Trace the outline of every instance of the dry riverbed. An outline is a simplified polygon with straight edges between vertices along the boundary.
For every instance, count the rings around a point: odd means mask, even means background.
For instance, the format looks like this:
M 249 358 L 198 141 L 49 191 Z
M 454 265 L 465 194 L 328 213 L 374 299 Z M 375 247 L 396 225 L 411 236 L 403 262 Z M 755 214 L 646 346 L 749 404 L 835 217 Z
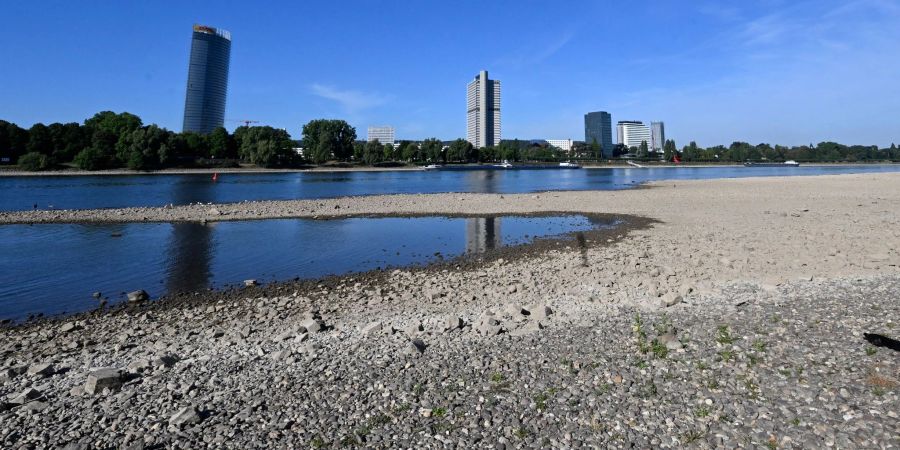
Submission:
M 900 445 L 900 352 L 865 341 L 866 332 L 897 338 L 900 303 L 900 174 L 863 175 L 659 182 L 644 189 L 610 192 L 552 192 L 520 195 L 444 194 L 106 210 L 1 213 L 0 222 L 226 220 L 395 214 L 503 214 L 570 212 L 621 214 L 632 221 L 618 231 L 488 259 L 431 267 L 184 295 L 107 312 L 0 329 L 0 447 L 141 448 L 354 448 L 576 448 L 581 447 L 700 448 L 895 448 Z

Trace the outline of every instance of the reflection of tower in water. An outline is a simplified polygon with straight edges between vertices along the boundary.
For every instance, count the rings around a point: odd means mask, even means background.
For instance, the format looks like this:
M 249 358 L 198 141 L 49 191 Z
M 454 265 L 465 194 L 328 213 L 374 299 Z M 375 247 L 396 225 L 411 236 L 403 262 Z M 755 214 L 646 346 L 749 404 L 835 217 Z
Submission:
M 502 244 L 502 236 L 500 228 L 501 218 L 485 217 L 483 218 L 472 218 L 466 219 L 466 253 L 482 253 L 488 250 L 499 248 Z
M 166 269 L 166 289 L 167 293 L 187 292 L 205 290 L 209 285 L 211 276 L 212 236 L 214 223 L 183 222 L 171 224 L 172 232 L 167 254 Z

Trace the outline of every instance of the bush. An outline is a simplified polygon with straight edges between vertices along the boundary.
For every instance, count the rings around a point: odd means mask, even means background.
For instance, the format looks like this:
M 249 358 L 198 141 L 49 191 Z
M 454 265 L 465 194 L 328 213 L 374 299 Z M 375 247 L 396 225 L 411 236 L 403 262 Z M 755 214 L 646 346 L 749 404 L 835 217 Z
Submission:
M 22 169 L 28 171 L 40 171 L 48 169 L 50 166 L 49 158 L 45 155 L 37 152 L 30 152 L 21 156 L 18 160 L 18 166 Z
M 83 150 L 76 155 L 74 161 L 79 168 L 83 170 L 97 170 L 106 168 L 108 158 L 105 156 L 98 150 L 92 147 Z

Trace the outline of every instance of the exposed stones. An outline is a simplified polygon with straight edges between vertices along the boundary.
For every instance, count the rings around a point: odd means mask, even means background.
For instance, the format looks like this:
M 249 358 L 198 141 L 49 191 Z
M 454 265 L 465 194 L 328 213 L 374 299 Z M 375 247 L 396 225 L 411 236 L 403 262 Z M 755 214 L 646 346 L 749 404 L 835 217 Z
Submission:
M 662 334 L 657 337 L 658 342 L 664 345 L 667 349 L 672 350 L 677 350 L 682 348 L 683 346 L 672 331 Z
M 682 296 L 674 292 L 668 292 L 661 297 L 661 302 L 663 306 L 667 307 L 671 307 L 676 305 L 682 302 Z
M 78 329 L 78 326 L 73 322 L 68 322 L 59 327 L 59 331 L 62 333 L 68 333 Z
M 103 368 L 92 371 L 88 376 L 84 386 L 85 393 L 92 395 L 99 394 L 105 390 L 116 391 L 120 389 L 123 383 L 121 371 L 115 368 Z
M 302 332 L 311 333 L 316 333 L 322 331 L 325 327 L 325 325 L 321 318 L 317 316 L 307 318 L 300 322 L 298 331 Z
M 371 336 L 377 334 L 382 333 L 384 329 L 384 324 L 380 321 L 374 321 L 367 324 L 361 329 L 361 333 L 367 336 Z
M 47 377 L 52 375 L 56 372 L 53 364 L 49 363 L 40 363 L 29 366 L 26 373 L 29 375 L 35 375 L 43 377 Z
M 189 407 L 184 407 L 179 410 L 169 418 L 169 424 L 178 427 L 193 424 L 197 424 L 203 421 L 199 412 L 194 406 L 187 406 Z
M 33 388 L 28 388 L 23 391 L 17 394 L 12 395 L 8 400 L 8 403 L 14 405 L 22 405 L 28 402 L 42 397 L 42 393 L 38 390 Z
M 127 293 L 127 300 L 129 304 L 139 304 L 144 302 L 149 299 L 149 295 L 146 291 L 142 290 L 138 290 Z
M 423 340 L 418 338 L 410 339 L 411 349 L 420 354 L 425 352 L 427 348 L 426 344 Z
M 243 283 L 245 287 L 251 287 L 256 286 L 259 284 L 256 279 L 246 279 L 248 280 L 244 280 Z

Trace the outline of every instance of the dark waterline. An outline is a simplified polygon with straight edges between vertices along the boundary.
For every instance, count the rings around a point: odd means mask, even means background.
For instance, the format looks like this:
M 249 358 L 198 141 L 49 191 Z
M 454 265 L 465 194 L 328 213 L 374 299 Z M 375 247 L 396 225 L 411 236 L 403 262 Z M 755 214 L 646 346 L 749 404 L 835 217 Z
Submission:
M 121 301 L 125 292 L 144 288 L 153 298 L 168 293 L 198 291 L 254 279 L 265 281 L 311 278 L 383 268 L 425 264 L 470 253 L 480 253 L 502 246 L 525 244 L 537 237 L 553 236 L 615 225 L 607 221 L 583 216 L 511 217 L 456 218 L 436 217 L 412 218 L 358 218 L 324 221 L 295 219 L 209 223 L 148 223 L 16 225 L 0 226 L 0 319 L 22 319 L 32 314 L 48 315 L 89 310 L 99 305 L 91 293 L 99 291 L 112 302 Z
M 520 193 L 554 190 L 613 190 L 630 188 L 648 181 L 771 176 L 788 176 L 857 173 L 900 172 L 900 165 L 875 165 L 871 166 L 804 166 L 793 168 L 768 167 L 634 168 L 522 171 L 464 171 L 308 172 L 301 173 L 221 174 L 214 183 L 209 174 L 169 175 L 0 177 L 0 210 L 7 211 L 32 209 L 36 203 L 40 209 L 80 209 L 175 205 L 198 202 L 229 203 L 251 200 L 289 200 L 384 194 L 459 192 L 488 193 Z

